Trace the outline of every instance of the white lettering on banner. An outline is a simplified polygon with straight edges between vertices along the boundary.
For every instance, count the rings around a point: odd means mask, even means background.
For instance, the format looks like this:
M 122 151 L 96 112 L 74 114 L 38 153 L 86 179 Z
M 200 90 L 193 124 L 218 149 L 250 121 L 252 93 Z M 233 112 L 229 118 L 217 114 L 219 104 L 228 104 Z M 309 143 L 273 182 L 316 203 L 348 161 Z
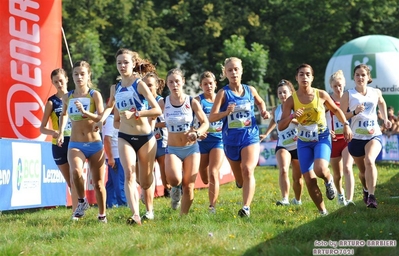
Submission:
M 12 142 L 12 188 L 11 207 L 14 207 L 30 205 L 37 205 L 41 204 L 41 161 L 42 157 L 41 152 L 42 152 L 41 145 L 38 143 Z
M 43 178 L 43 183 L 65 183 L 65 180 L 60 170 L 56 169 L 46 169 L 45 165 L 42 166 Z
M 40 126 L 41 115 L 40 118 L 37 113 L 40 108 L 44 112 L 44 103 L 38 94 L 28 86 L 42 87 L 42 71 L 40 67 L 42 62 L 39 58 L 32 56 L 41 52 L 41 48 L 37 45 L 41 40 L 40 26 L 36 22 L 40 21 L 39 11 L 40 5 L 38 1 L 28 0 L 9 0 L 9 34 L 14 38 L 9 41 L 10 49 L 10 55 L 12 59 L 10 63 L 11 79 L 24 84 L 16 83 L 10 87 L 7 93 L 7 114 L 13 131 L 18 138 L 29 139 L 34 139 L 45 140 L 46 135 L 42 134 L 35 138 L 26 137 L 23 130 L 24 124 L 30 124 L 37 128 Z M 18 97 L 21 93 L 30 95 L 33 97 Z
M 19 91 L 23 91 L 28 93 L 34 97 L 38 102 L 31 102 L 27 103 L 23 102 L 15 102 L 15 124 L 12 120 L 12 114 L 10 109 L 8 107 L 7 111 L 10 121 L 10 123 L 16 135 L 20 138 L 30 139 L 26 138 L 19 132 L 17 127 L 23 126 L 24 120 L 28 120 L 31 124 L 37 128 L 40 127 L 40 123 L 41 123 L 40 119 L 35 116 L 31 111 L 34 110 L 38 110 L 40 106 L 40 108 L 44 109 L 44 104 L 41 100 L 38 94 L 32 89 L 25 85 L 21 84 L 15 84 L 9 91 L 7 95 L 7 106 L 11 106 L 11 99 L 14 94 Z
M 10 180 L 11 174 L 10 170 L 0 170 L 0 186 L 2 185 L 6 185 L 10 183 Z

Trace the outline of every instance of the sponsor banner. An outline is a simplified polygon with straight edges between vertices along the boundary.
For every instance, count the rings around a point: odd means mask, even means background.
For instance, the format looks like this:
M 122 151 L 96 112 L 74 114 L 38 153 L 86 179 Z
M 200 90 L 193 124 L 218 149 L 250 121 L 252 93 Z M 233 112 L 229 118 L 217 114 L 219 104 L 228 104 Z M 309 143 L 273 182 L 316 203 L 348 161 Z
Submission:
M 0 15 L 0 57 L 0 75 L 2 84 L 0 88 L 0 137 L 39 140 L 51 139 L 40 133 L 40 124 L 47 98 L 57 91 L 51 83 L 50 74 L 53 69 L 61 67 L 62 44 L 61 29 L 62 0 L 6 0 L 1 2 Z
M 2 200 L 0 200 L 0 210 L 6 210 L 30 208 L 36 208 L 60 205 L 66 205 L 66 183 L 56 164 L 54 163 L 51 152 L 51 143 L 45 142 L 0 139 L 0 145 L 1 151 L 0 158 L 0 193 Z
M 399 135 L 394 135 L 389 137 L 387 136 L 383 136 L 382 139 L 382 146 L 383 144 L 382 153 L 382 160 L 399 161 Z
M 258 166 L 277 166 L 277 162 L 275 153 L 275 149 L 277 142 L 278 141 L 269 141 L 267 142 L 261 142 L 260 145 L 260 153 Z

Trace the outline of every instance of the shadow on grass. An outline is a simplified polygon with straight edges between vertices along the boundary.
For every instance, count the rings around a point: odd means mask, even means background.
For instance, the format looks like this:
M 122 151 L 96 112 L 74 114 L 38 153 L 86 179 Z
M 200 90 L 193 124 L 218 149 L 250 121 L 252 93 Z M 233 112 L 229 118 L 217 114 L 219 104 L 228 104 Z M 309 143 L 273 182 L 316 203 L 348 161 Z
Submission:
M 376 195 L 378 203 L 378 209 L 371 209 L 367 208 L 362 200 L 357 200 L 355 206 L 342 207 L 335 211 L 330 212 L 328 216 L 315 218 L 315 220 L 290 230 L 284 231 L 275 237 L 259 244 L 247 250 L 243 255 L 290 255 L 363 255 L 399 255 L 399 249 L 397 243 L 399 239 L 399 173 L 397 173 L 386 182 L 377 185 L 376 191 Z M 320 249 L 334 249 L 333 243 L 336 243 L 336 249 L 348 249 L 344 251 L 336 250 L 326 251 L 322 254 Z M 398 170 L 398 164 L 391 166 L 387 166 L 392 170 Z M 378 240 L 382 246 L 372 247 Z M 354 195 L 359 195 L 359 188 L 358 184 Z M 351 240 L 351 243 L 344 244 L 345 240 Z M 358 179 L 354 182 L 358 183 Z

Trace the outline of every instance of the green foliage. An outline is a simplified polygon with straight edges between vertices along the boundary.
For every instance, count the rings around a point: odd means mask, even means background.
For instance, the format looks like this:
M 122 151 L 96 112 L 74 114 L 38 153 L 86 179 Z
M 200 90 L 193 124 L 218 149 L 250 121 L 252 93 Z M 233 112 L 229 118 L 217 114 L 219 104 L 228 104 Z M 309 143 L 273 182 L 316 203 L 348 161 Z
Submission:
M 237 57 L 241 59 L 243 63 L 243 69 L 244 67 L 242 82 L 254 86 L 257 90 L 260 95 L 264 95 L 267 94 L 268 85 L 264 83 L 264 78 L 266 75 L 268 60 L 268 51 L 263 48 L 263 46 L 257 43 L 251 43 L 251 49 L 246 48 L 244 38 L 236 35 L 232 35 L 230 40 L 226 40 L 224 43 L 223 54 L 227 57 Z
M 225 42 L 236 36 L 245 42 L 242 50 L 248 47 L 254 56 L 249 59 L 256 60 L 245 64 L 244 82 L 250 82 L 261 88 L 261 94 L 276 95 L 276 86 L 283 77 L 295 83 L 295 68 L 302 63 L 309 63 L 315 71 L 314 87 L 324 88 L 324 73 L 328 61 L 337 49 L 345 43 L 360 36 L 371 34 L 381 34 L 399 37 L 399 25 L 397 0 L 350 0 L 344 2 L 340 0 L 304 0 L 286 1 L 278 0 L 258 1 L 254 0 L 242 1 L 211 1 L 200 0 L 196 1 L 178 0 L 165 1 L 159 0 L 146 1 L 142 0 L 83 0 L 79 1 L 63 0 L 63 25 L 68 43 L 74 45 L 72 55 L 73 60 L 89 54 L 88 58 L 91 65 L 99 61 L 95 66 L 95 77 L 98 81 L 98 86 L 106 96 L 110 84 L 114 83 L 117 75 L 114 53 L 121 47 L 126 47 L 138 52 L 143 57 L 155 63 L 160 74 L 164 74 L 171 68 L 179 66 L 185 71 L 188 86 L 195 86 L 194 82 L 190 80 L 193 75 L 209 70 L 217 74 L 221 73 L 219 65 L 227 56 L 224 51 Z M 68 71 L 69 63 L 65 46 L 63 46 L 63 65 Z M 262 61 L 254 55 L 267 51 L 267 57 Z
M 237 217 L 237 211 L 241 206 L 242 190 L 237 188 L 233 182 L 221 186 L 216 215 L 208 213 L 208 189 L 195 190 L 195 198 L 189 214 L 179 218 L 179 213 L 170 208 L 170 199 L 158 198 L 154 201 L 155 217 L 153 221 L 144 222 L 142 226 L 126 226 L 125 221 L 131 214 L 128 207 L 107 209 L 108 224 L 98 223 L 96 219 L 98 211 L 97 207 L 91 207 L 86 213 L 85 217 L 77 222 L 70 221 L 71 210 L 63 207 L 51 209 L 38 209 L 3 212 L 0 216 L 0 255 L 177 255 L 312 255 L 312 249 L 332 247 L 315 247 L 314 241 L 365 240 L 398 240 L 399 235 L 398 218 L 398 192 L 397 185 L 399 181 L 398 164 L 379 164 L 378 168 L 379 174 L 376 193 L 379 209 L 368 209 L 362 201 L 361 185 L 358 178 L 358 171 L 355 167 L 355 206 L 339 207 L 336 200 L 330 201 L 324 197 L 326 206 L 330 213 L 327 217 L 320 217 L 305 187 L 302 198 L 303 206 L 276 206 L 275 202 L 281 198 L 278 182 L 279 170 L 273 167 L 257 167 L 255 172 L 256 182 L 256 190 L 251 209 L 251 216 L 248 220 Z M 399 255 L 399 247 L 340 246 L 354 250 L 354 255 Z M 319 188 L 323 188 L 323 181 L 318 179 Z M 143 214 L 146 208 L 141 203 L 140 208 Z M 291 189 L 290 199 L 294 195 Z

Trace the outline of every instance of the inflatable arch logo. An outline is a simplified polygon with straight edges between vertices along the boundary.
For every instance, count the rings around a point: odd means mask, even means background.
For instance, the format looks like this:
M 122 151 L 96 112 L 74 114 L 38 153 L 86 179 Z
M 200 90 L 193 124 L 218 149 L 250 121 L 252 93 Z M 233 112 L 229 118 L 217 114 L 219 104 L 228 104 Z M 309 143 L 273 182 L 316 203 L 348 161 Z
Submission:
M 40 125 L 47 99 L 56 92 L 51 83 L 50 74 L 53 69 L 61 67 L 62 45 L 61 31 L 62 1 L 58 0 L 4 0 L 0 9 L 0 55 L 0 75 L 2 84 L 0 88 L 0 137 L 8 138 L 44 140 L 48 137 L 40 133 Z
M 355 85 L 353 78 L 353 71 L 354 67 L 360 64 L 368 65 L 371 71 L 371 74 L 373 81 L 369 86 L 380 89 L 387 104 L 387 106 L 393 106 L 396 113 L 399 109 L 399 39 L 393 37 L 382 35 L 368 35 L 353 40 L 340 47 L 334 54 L 328 63 L 325 74 L 325 90 L 331 93 L 332 90 L 329 84 L 330 75 L 339 70 L 342 70 L 346 79 L 346 89 L 352 89 Z

